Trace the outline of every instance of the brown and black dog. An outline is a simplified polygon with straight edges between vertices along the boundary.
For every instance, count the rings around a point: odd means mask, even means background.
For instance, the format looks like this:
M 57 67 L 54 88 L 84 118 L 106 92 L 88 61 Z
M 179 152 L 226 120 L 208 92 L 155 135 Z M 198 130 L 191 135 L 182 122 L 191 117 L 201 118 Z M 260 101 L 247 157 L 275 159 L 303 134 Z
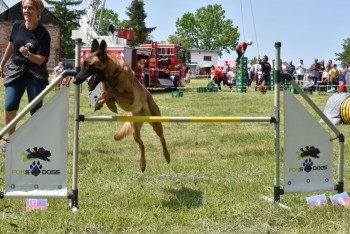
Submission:
M 93 90 L 102 81 L 102 94 L 96 102 L 95 110 L 100 110 L 105 102 L 107 106 L 112 112 L 118 113 L 116 104 L 127 112 L 129 116 L 161 116 L 160 110 L 151 94 L 136 78 L 134 73 L 127 63 L 110 54 L 107 54 L 107 44 L 103 39 L 99 45 L 98 40 L 94 40 L 91 47 L 91 55 L 84 61 L 82 69 L 76 77 L 73 83 L 79 85 L 90 77 L 89 84 L 89 91 Z M 132 133 L 135 141 L 138 143 L 141 152 L 140 161 L 140 168 L 143 173 L 146 167 L 145 152 L 143 141 L 142 142 L 140 132 L 143 122 L 126 122 L 120 130 L 114 136 L 114 140 L 120 140 L 130 133 Z M 162 122 L 151 122 L 152 127 L 160 139 L 162 145 L 164 157 L 169 164 L 170 161 L 170 155 L 167 148 L 166 141 L 163 134 Z

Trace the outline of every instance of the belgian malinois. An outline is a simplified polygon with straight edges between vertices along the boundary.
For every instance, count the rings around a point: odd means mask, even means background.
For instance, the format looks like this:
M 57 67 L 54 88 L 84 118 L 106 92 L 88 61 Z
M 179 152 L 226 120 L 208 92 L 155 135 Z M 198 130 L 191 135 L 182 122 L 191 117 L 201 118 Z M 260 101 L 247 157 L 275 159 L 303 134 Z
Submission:
M 112 112 L 118 113 L 116 104 L 127 112 L 129 116 L 161 116 L 160 110 L 151 94 L 137 79 L 134 72 L 127 63 L 119 59 L 115 56 L 107 53 L 107 44 L 103 39 L 100 44 L 94 39 L 91 48 L 91 54 L 84 62 L 81 70 L 74 80 L 74 84 L 79 85 L 90 77 L 89 83 L 89 91 L 93 90 L 101 81 L 102 93 L 96 102 L 95 110 L 100 110 L 105 102 L 107 106 Z M 138 143 L 141 153 L 140 160 L 140 168 L 143 173 L 146 167 L 145 150 L 143 142 L 141 138 L 140 132 L 143 122 L 126 122 L 120 130 L 114 136 L 114 140 L 120 140 L 130 133 L 132 133 L 135 141 Z M 170 155 L 167 148 L 166 141 L 163 134 L 163 128 L 161 122 L 150 122 L 151 126 L 159 137 L 162 145 L 164 157 L 169 164 L 170 161 Z

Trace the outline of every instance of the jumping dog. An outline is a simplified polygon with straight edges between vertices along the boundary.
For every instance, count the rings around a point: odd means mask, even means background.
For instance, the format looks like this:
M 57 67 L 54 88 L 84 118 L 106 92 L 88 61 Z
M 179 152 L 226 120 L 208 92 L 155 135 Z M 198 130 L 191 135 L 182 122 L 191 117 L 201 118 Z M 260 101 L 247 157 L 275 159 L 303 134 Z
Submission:
M 100 44 L 97 40 L 93 40 L 91 47 L 91 54 L 84 62 L 81 70 L 77 75 L 73 83 L 77 85 L 81 84 L 90 77 L 88 84 L 90 91 L 95 89 L 96 86 L 101 82 L 102 93 L 96 102 L 95 110 L 100 110 L 105 102 L 107 106 L 112 112 L 118 113 L 116 104 L 123 109 L 128 112 L 128 116 L 161 116 L 159 107 L 155 102 L 150 92 L 139 82 L 130 66 L 125 62 L 112 55 L 107 53 L 107 44 L 103 39 Z M 126 122 L 120 130 L 115 134 L 114 139 L 118 141 L 132 132 L 134 139 L 138 144 L 141 152 L 140 161 L 140 168 L 143 173 L 146 167 L 145 148 L 140 133 L 143 123 L 141 122 Z M 166 141 L 164 137 L 162 123 L 158 122 L 150 122 L 151 125 L 160 139 L 165 160 L 170 163 L 170 155 L 167 148 Z

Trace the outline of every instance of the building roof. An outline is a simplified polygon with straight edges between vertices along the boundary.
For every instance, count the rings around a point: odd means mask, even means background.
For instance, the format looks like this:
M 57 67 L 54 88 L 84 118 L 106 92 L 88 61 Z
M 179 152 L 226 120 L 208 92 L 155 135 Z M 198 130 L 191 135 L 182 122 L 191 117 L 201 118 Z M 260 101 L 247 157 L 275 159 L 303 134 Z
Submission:
M 2 0 L 0 2 L 0 13 L 1 13 L 7 10 L 8 8 L 8 7 L 4 1 Z
M 232 70 L 234 70 L 235 72 L 236 68 L 236 62 L 235 60 L 224 60 L 222 61 L 215 66 L 218 67 L 222 67 L 224 66 L 226 61 L 227 61 Z
M 186 49 L 191 52 L 191 51 L 196 52 L 206 52 L 217 53 L 220 51 L 218 50 L 214 50 L 204 49 L 193 48 L 189 49 Z

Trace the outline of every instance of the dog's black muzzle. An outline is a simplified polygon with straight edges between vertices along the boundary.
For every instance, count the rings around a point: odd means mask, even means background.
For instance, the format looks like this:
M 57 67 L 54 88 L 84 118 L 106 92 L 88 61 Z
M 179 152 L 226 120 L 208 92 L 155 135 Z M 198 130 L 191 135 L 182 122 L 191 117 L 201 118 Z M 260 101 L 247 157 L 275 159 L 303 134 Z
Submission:
M 82 70 L 78 73 L 74 81 L 73 82 L 74 84 L 79 85 L 81 84 L 88 79 L 88 83 L 89 91 L 91 91 L 95 89 L 98 84 L 104 80 L 104 73 L 97 70 L 92 69 L 92 67 L 84 66 Z
M 72 82 L 77 85 L 78 85 L 82 84 L 85 80 L 92 75 L 85 66 L 84 66 L 80 72 L 79 72 L 75 78 L 76 79 Z

